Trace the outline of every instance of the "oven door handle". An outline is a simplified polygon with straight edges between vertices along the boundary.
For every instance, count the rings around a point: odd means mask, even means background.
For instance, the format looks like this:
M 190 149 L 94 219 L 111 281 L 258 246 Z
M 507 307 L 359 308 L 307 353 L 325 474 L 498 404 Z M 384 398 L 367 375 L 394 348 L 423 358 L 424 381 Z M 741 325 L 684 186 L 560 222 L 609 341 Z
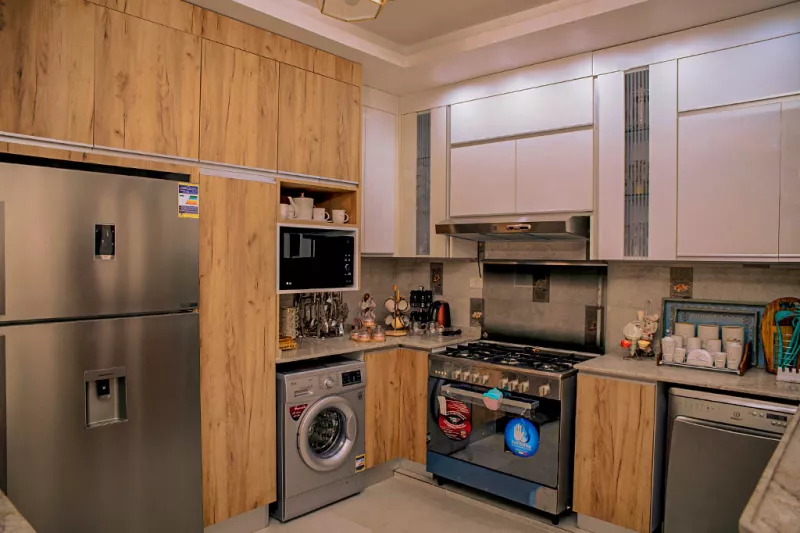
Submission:
M 484 401 L 484 396 L 482 393 L 461 389 L 448 384 L 440 388 L 442 396 L 475 405 L 485 406 Z M 497 410 L 511 413 L 523 416 L 531 414 L 539 407 L 539 401 L 535 400 L 526 402 L 504 398 L 499 400 L 499 407 Z

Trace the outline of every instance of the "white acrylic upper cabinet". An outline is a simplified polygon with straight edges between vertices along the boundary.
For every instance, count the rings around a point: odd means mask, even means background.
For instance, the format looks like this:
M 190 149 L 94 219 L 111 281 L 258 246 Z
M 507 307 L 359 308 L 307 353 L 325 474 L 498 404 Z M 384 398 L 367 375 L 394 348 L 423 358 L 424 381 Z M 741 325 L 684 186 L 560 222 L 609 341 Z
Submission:
M 779 248 L 781 260 L 792 261 L 800 261 L 800 101 L 783 102 L 782 106 L 781 169 L 780 224 L 780 235 Z
M 395 206 L 397 179 L 397 117 L 391 113 L 364 107 L 363 145 L 364 156 L 362 187 L 363 195 L 362 254 L 393 254 L 395 250 Z
M 573 212 L 592 211 L 594 198 L 593 175 L 593 130 L 581 130 L 540 136 L 518 140 L 516 150 L 516 198 L 515 211 L 519 213 Z
M 450 216 L 460 216 L 500 214 L 513 213 L 515 208 L 515 141 L 504 141 L 492 143 L 451 148 L 450 193 Z
M 679 60 L 679 110 L 684 111 L 721 106 L 787 95 L 800 92 L 800 33 L 771 40 L 686 58 Z
M 781 104 L 769 104 L 684 115 L 679 118 L 678 195 L 678 256 L 729 259 L 769 259 L 778 257 L 780 193 L 780 158 Z
M 593 78 L 583 78 L 575 80 L 457 104 L 451 106 L 451 144 L 456 144 L 484 140 L 591 125 L 593 121 Z

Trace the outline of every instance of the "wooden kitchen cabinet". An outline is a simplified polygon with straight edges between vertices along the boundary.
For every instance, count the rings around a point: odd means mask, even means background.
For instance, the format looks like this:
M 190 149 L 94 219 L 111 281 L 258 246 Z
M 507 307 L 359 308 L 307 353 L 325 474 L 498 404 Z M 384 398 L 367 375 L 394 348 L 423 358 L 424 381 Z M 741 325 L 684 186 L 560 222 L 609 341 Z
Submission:
M 0 131 L 75 142 L 91 145 L 93 137 L 95 67 L 94 63 L 95 33 L 95 6 L 82 0 L 8 0 L 3 8 L 6 24 L 0 35 Z
M 651 501 L 654 490 L 653 484 L 656 399 L 656 385 L 594 376 L 580 373 L 578 379 L 573 505 L 575 512 L 641 533 L 651 533 Z
M 200 38 L 183 32 L 113 10 L 97 7 L 95 34 L 95 120 L 94 141 L 97 146 L 196 159 L 198 155 L 199 131 L 201 49 Z
M 183 0 L 89 0 L 100 5 L 140 18 L 170 27 L 190 34 L 193 30 L 195 11 L 201 9 Z
M 281 63 L 280 70 L 278 159 L 278 170 L 283 172 L 358 182 L 360 172 L 361 123 L 360 88 Z
M 678 207 L 678 257 L 683 258 L 719 258 L 724 260 L 777 259 L 779 251 L 780 169 L 781 103 L 717 110 L 681 116 L 679 120 Z
M 397 117 L 393 114 L 371 108 L 364 108 L 363 145 L 363 173 L 361 186 L 363 194 L 362 254 L 379 254 L 392 255 L 395 250 L 395 227 L 397 175 Z
M 199 160 L 272 170 L 277 166 L 278 100 L 278 62 L 211 41 L 203 40 L 200 122 L 200 141 Z
M 365 447 L 367 469 L 395 459 L 402 458 L 424 464 L 426 460 L 427 438 L 427 401 L 428 353 L 423 351 L 403 349 L 365 353 L 367 380 L 366 396 Z
M 203 502 L 204 524 L 208 526 L 276 501 L 276 411 L 275 368 L 277 328 L 276 307 L 276 213 L 278 186 L 270 183 L 204 176 L 200 177 L 201 212 L 200 217 L 200 357 Z

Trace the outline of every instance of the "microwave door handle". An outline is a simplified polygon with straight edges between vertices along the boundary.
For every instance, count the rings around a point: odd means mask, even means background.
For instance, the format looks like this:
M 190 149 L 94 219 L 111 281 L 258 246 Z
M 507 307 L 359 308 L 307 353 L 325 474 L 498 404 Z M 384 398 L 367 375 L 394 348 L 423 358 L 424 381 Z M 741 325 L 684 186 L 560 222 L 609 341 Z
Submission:
M 461 389 L 450 385 L 446 385 L 441 388 L 441 392 L 444 397 L 461 401 L 475 405 L 484 406 L 484 397 L 482 393 L 478 392 Z M 539 402 L 535 400 L 527 402 L 505 398 L 500 400 L 500 406 L 498 410 L 515 414 L 522 415 L 532 414 L 538 408 Z

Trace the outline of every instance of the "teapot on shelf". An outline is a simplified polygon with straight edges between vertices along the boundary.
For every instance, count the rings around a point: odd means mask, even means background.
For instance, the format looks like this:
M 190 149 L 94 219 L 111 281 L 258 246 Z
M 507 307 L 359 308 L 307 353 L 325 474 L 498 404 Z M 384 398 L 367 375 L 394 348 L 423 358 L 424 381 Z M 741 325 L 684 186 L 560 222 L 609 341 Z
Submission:
M 313 217 L 314 199 L 305 197 L 303 192 L 300 197 L 294 198 L 288 197 L 289 201 L 294 210 L 295 218 L 298 219 L 311 220 Z

